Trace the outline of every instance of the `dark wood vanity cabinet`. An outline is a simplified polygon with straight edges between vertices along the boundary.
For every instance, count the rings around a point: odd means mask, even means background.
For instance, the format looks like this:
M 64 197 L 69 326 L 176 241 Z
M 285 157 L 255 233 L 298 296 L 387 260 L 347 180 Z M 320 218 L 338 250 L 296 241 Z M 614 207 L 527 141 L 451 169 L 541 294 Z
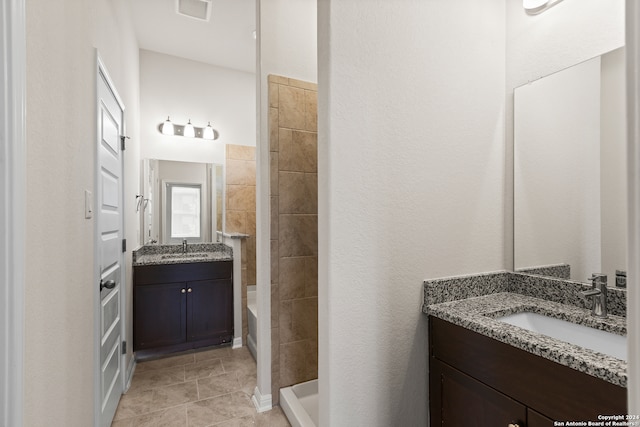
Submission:
M 134 266 L 134 273 L 133 321 L 134 331 L 134 351 L 154 353 L 177 351 L 230 342 L 233 337 L 233 300 L 232 261 Z
M 430 316 L 429 321 L 430 362 L 429 373 L 430 409 L 431 425 L 449 427 L 466 426 L 502 426 L 507 427 L 512 424 L 522 427 L 544 427 L 553 426 L 555 421 L 597 421 L 598 415 L 626 414 L 626 389 L 527 352 L 456 325 Z

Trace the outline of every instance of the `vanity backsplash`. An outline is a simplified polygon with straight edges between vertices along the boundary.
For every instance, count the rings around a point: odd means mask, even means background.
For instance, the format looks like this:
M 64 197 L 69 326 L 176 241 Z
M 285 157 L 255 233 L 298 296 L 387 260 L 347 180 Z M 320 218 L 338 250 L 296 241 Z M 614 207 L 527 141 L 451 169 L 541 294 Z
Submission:
M 428 280 L 424 281 L 424 299 L 423 312 L 428 305 L 504 292 L 510 292 L 575 306 L 581 308 L 590 309 L 592 301 L 581 296 L 580 292 L 589 289 L 590 285 L 572 280 L 502 271 L 464 276 Z M 609 313 L 618 316 L 626 316 L 626 291 L 610 286 L 607 293 L 607 302 Z

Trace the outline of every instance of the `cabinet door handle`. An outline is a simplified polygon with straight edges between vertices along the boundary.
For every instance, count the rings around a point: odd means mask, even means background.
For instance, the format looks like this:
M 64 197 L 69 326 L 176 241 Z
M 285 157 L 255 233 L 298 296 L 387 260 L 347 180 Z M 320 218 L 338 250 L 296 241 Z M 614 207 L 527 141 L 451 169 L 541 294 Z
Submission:
M 514 424 L 509 424 L 508 427 L 518 427 L 520 426 L 516 423 Z
M 187 292 L 190 293 L 192 292 L 192 288 L 188 288 Z
M 181 294 L 182 292 L 183 294 L 187 292 L 186 291 L 183 287 L 181 290 Z

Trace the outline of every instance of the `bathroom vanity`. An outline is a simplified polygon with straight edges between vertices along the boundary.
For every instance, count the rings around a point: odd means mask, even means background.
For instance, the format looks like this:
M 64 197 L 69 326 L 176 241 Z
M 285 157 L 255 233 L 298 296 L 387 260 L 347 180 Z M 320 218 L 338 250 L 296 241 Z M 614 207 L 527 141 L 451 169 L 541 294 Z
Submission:
M 616 357 L 606 353 L 610 351 L 607 341 L 600 350 L 584 347 L 505 322 L 514 313 L 532 312 L 556 322 L 566 321 L 619 338 L 626 332 L 623 303 L 616 294 L 612 299 L 612 309 L 615 313 L 604 319 L 594 318 L 587 307 L 579 307 L 581 299 L 573 299 L 584 286 L 579 283 L 548 278 L 541 278 L 505 272 L 471 277 L 444 279 L 425 282 L 425 304 L 422 311 L 429 315 L 429 398 L 431 425 L 446 426 L 464 425 L 537 427 L 559 425 L 553 422 L 598 422 L 601 415 L 623 415 L 627 413 L 626 381 L 626 364 L 623 351 Z
M 140 355 L 178 351 L 231 342 L 233 338 L 233 263 L 231 253 L 221 246 L 214 245 L 216 250 L 195 252 L 153 253 L 138 254 L 134 262 L 133 301 L 134 350 Z

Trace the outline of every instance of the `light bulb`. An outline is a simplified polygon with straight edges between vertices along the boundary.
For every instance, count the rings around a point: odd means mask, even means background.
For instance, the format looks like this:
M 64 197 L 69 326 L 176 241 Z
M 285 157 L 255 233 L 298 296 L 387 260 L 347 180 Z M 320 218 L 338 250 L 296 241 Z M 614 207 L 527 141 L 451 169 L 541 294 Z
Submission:
M 163 124 L 162 127 L 162 133 L 165 135 L 174 135 L 174 127 L 169 118 L 169 115 L 167 119 Z
M 184 134 L 183 136 L 192 138 L 195 137 L 195 131 L 194 127 L 191 123 L 190 118 L 188 122 L 188 123 L 184 128 Z
M 212 140 L 214 139 L 215 135 L 214 136 L 214 131 L 210 124 L 210 122 L 208 122 L 208 126 L 203 129 L 203 139 Z

